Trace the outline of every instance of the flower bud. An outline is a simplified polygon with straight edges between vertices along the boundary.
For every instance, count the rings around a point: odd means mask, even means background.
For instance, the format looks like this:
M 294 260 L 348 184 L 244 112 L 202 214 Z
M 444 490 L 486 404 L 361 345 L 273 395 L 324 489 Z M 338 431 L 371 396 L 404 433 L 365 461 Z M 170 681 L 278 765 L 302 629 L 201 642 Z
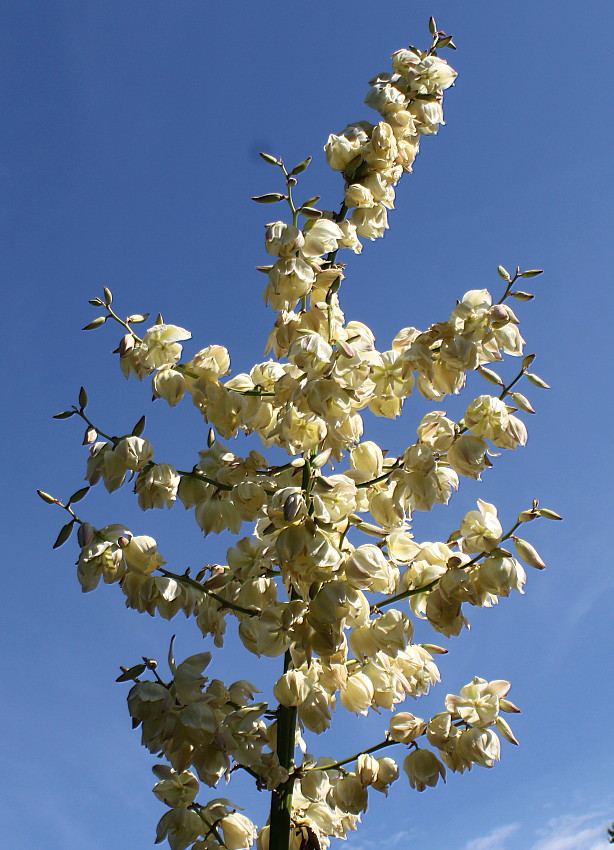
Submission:
M 404 759 L 403 767 L 408 776 L 411 787 L 419 791 L 423 791 L 427 786 L 431 787 L 435 787 L 440 777 L 445 781 L 446 772 L 445 767 L 431 751 L 417 748 Z
M 121 339 L 119 345 L 118 350 L 120 357 L 124 357 L 131 352 L 134 348 L 135 344 L 135 340 L 133 335 L 128 333 Z
M 545 569 L 546 565 L 535 548 L 526 541 L 517 537 L 514 537 L 515 546 L 519 556 L 525 563 L 537 569 Z
M 422 734 L 426 728 L 426 724 L 424 720 L 414 717 L 410 712 L 403 712 L 393 715 L 390 721 L 389 732 L 390 738 L 398 743 L 409 743 Z
M 379 769 L 379 764 L 376 758 L 369 754 L 363 753 L 358 758 L 356 762 L 356 775 L 363 787 L 371 785 L 377 780 Z
M 79 527 L 77 533 L 77 540 L 79 545 L 83 548 L 89 545 L 92 541 L 94 537 L 94 529 L 89 522 L 83 522 Z

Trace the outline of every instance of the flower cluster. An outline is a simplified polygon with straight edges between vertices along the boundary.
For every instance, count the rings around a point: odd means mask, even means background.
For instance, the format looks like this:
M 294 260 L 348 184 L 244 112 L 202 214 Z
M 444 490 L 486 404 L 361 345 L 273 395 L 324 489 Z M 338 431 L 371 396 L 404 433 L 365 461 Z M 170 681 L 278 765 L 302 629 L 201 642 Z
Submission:
M 205 651 L 176 664 L 170 654 L 171 682 L 163 682 L 150 660 L 123 671 L 120 680 L 133 682 L 127 703 L 144 745 L 169 763 L 156 766 L 155 795 L 170 808 L 158 824 L 157 841 L 168 840 L 172 850 L 246 849 L 257 840 L 259 850 L 329 846 L 330 838 L 344 838 L 367 809 L 369 788 L 385 794 L 400 772 L 395 759 L 373 754 L 394 745 L 406 747 L 403 769 L 418 792 L 445 778 L 446 769 L 463 773 L 475 764 L 490 768 L 499 757 L 499 737 L 518 743 L 500 712 L 518 711 L 506 698 L 508 682 L 476 679 L 445 701 L 445 711 L 426 721 L 402 710 L 393 714 L 382 742 L 346 759 L 310 755 L 301 733 L 324 734 L 338 705 L 353 716 L 391 710 L 426 693 L 441 679 L 433 656 L 448 650 L 414 641 L 414 620 L 419 617 L 448 638 L 467 625 L 467 606 L 490 607 L 514 590 L 521 593 L 527 577 L 520 561 L 540 570 L 545 565 L 532 545 L 514 534 L 524 522 L 559 516 L 534 504 L 505 532 L 495 506 L 481 499 L 441 541 L 416 541 L 412 530 L 416 513 L 447 504 L 463 478 L 479 479 L 498 451 L 524 446 L 528 431 L 516 412 L 534 413 L 527 397 L 512 389 L 521 378 L 545 388 L 547 384 L 528 370 L 535 356 L 524 356 L 518 318 L 507 300 L 532 298 L 513 285 L 540 272 L 498 269 L 506 290 L 496 303 L 486 288 L 466 291 L 446 319 L 425 330 L 404 326 L 382 351 L 368 325 L 345 317 L 338 298 L 346 267 L 336 261 L 340 248 L 361 252 L 361 240 L 384 236 L 400 176 L 412 169 L 421 136 L 435 134 L 443 121 L 442 98 L 457 74 L 436 52 L 452 42 L 431 23 L 433 42 L 430 50 L 402 49 L 392 54 L 392 70 L 373 79 L 365 102 L 381 114 L 377 124 L 360 121 L 329 137 L 325 147 L 327 163 L 345 179 L 340 212 L 317 210 L 315 197 L 297 206 L 292 192 L 309 159 L 289 171 L 275 156 L 262 155 L 285 176 L 286 190 L 254 198 L 263 203 L 288 202 L 291 220 L 266 224 L 265 301 L 278 313 L 266 347 L 272 358 L 231 377 L 229 351 L 215 343 L 182 360 L 191 332 L 158 319 L 140 338 L 133 328 L 148 319 L 139 313 L 122 320 L 114 310 L 110 290 L 90 302 L 107 310 L 88 329 L 116 320 L 125 330 L 117 351 L 124 376 L 151 377 L 153 395 L 174 407 L 187 395 L 212 428 L 190 471 L 156 460 L 154 446 L 143 436 L 144 418 L 126 436 L 111 437 L 94 425 L 86 411 L 87 393 L 59 419 L 77 415 L 86 423 L 87 485 L 64 504 L 41 491 L 41 497 L 71 514 L 55 545 L 61 545 L 78 526 L 78 579 L 84 591 L 118 582 L 129 608 L 170 619 L 182 610 L 218 648 L 223 646 L 229 615 L 236 619 L 239 639 L 256 657 L 285 657 L 270 700 L 253 701 L 257 688 L 242 680 L 229 685 L 202 675 L 212 657 Z M 151 535 L 136 535 L 120 523 L 98 528 L 78 518 L 73 506 L 100 480 L 111 493 L 130 481 L 143 511 L 183 504 L 204 536 L 252 528 L 228 548 L 225 563 L 172 572 Z M 464 388 L 468 372 L 475 372 L 497 389 L 471 400 L 459 421 L 433 409 L 417 422 L 415 440 L 395 458 L 364 437 L 363 411 L 395 419 L 414 390 L 436 404 Z M 199 782 L 213 788 L 240 768 L 272 794 L 270 823 L 258 829 L 225 798 L 198 803 Z M 241 457 L 225 444 L 240 433 L 257 435 L 263 448 Z M 507 383 L 490 366 L 508 356 L 522 358 L 519 373 Z M 284 463 L 271 464 L 263 453 L 272 446 L 287 453 Z

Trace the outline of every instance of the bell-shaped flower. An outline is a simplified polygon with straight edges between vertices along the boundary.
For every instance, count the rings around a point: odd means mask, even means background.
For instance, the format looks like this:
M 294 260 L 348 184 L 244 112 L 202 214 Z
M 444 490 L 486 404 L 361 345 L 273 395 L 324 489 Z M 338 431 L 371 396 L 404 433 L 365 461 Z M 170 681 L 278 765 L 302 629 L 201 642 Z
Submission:
M 337 250 L 339 241 L 343 239 L 344 235 L 338 224 L 328 219 L 323 218 L 316 221 L 305 230 L 304 237 L 304 244 L 301 248 L 301 254 L 307 258 L 315 258 L 320 257 L 327 253 Z
M 374 688 L 372 683 L 368 676 L 363 673 L 358 672 L 348 677 L 345 689 L 341 690 L 340 695 L 341 704 L 349 711 L 359 714 L 367 714 L 372 702 L 374 693 Z
M 253 823 L 246 817 L 237 812 L 233 812 L 222 819 L 219 823 L 219 827 L 223 833 L 224 845 L 228 850 L 245 850 L 253 845 L 257 834 L 257 830 Z
M 445 782 L 446 771 L 445 767 L 433 753 L 429 750 L 417 748 L 410 753 L 404 760 L 403 767 L 408 776 L 411 787 L 419 791 L 423 791 L 427 787 L 435 787 L 440 777 Z
M 139 506 L 144 510 L 155 508 L 171 507 L 176 498 L 180 477 L 176 470 L 168 464 L 155 464 L 139 473 L 135 485 L 135 491 L 138 496 Z

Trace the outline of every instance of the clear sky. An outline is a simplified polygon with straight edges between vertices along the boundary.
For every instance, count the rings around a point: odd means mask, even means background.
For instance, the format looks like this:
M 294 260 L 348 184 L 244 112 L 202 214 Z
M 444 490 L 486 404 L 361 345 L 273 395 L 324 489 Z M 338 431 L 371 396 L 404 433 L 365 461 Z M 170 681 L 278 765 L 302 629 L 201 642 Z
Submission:
M 518 309 L 536 370 L 554 389 L 526 391 L 537 409 L 526 448 L 502 457 L 479 488 L 465 483 L 449 509 L 417 519 L 416 538 L 444 536 L 478 497 L 494 502 L 509 520 L 534 497 L 565 516 L 565 523 L 532 523 L 529 536 L 549 565 L 545 573 L 530 572 L 526 596 L 503 600 L 495 610 L 471 610 L 472 630 L 449 642 L 450 653 L 441 663 L 444 682 L 413 710 L 427 717 L 474 675 L 512 680 L 511 698 L 524 710 L 513 722 L 521 747 L 504 746 L 501 765 L 449 778 L 448 784 L 417 795 L 401 777 L 387 800 L 374 793 L 361 830 L 350 837 L 349 850 L 415 846 L 425 850 L 591 850 L 607 846 L 604 829 L 614 817 L 611 716 L 612 507 L 611 292 L 612 64 L 613 6 L 605 0 L 412 2 L 211 3 L 204 0 L 22 0 L 3 4 L 0 163 L 6 353 L 3 467 L 5 481 L 3 690 L 4 788 L 0 801 L 2 846 L 54 849 L 152 848 L 155 824 L 166 809 L 151 795 L 153 761 L 130 729 L 124 686 L 113 684 L 120 664 L 133 664 L 143 655 L 163 659 L 174 631 L 180 658 L 204 648 L 194 624 L 153 620 L 125 609 L 117 586 L 82 596 L 74 574 L 75 544 L 49 551 L 63 517 L 34 496 L 37 487 L 65 496 L 81 486 L 85 460 L 80 427 L 50 417 L 75 401 L 79 386 L 87 386 L 95 416 L 113 432 L 124 433 L 146 411 L 156 449 L 175 465 L 190 463 L 206 438 L 202 422 L 189 403 L 175 411 L 151 405 L 148 384 L 125 383 L 109 353 L 118 341 L 106 328 L 88 336 L 78 330 L 95 315 L 86 301 L 110 285 L 122 313 L 162 311 L 166 320 L 192 330 L 196 348 L 215 342 L 229 347 L 235 373 L 260 360 L 272 315 L 261 302 L 264 224 L 272 212 L 249 201 L 250 196 L 279 188 L 257 152 L 263 149 L 293 162 L 315 155 L 302 186 L 331 209 L 339 204 L 340 178 L 326 167 L 321 149 L 329 133 L 371 116 L 363 101 L 369 77 L 388 68 L 389 54 L 409 43 L 426 44 L 428 15 L 454 37 L 459 49 L 448 57 L 460 74 L 446 96 L 446 125 L 437 137 L 425 139 L 413 175 L 402 179 L 388 235 L 350 259 L 342 298 L 347 317 L 368 321 L 384 348 L 399 327 L 444 320 L 466 289 L 498 287 L 497 264 L 547 270 L 530 285 L 539 297 Z M 204 542 L 183 509 L 141 514 L 125 492 L 110 499 L 95 491 L 84 504 L 94 523 L 120 522 L 158 538 L 164 556 L 188 563 L 223 558 L 223 541 Z M 276 677 L 278 664 L 257 663 L 234 645 L 213 670 L 226 679 Z M 410 442 L 421 405 L 408 401 L 404 423 L 369 423 L 370 435 L 397 451 Z M 350 716 L 338 751 L 378 739 L 386 718 L 352 723 Z M 253 804 L 246 785 L 232 798 Z

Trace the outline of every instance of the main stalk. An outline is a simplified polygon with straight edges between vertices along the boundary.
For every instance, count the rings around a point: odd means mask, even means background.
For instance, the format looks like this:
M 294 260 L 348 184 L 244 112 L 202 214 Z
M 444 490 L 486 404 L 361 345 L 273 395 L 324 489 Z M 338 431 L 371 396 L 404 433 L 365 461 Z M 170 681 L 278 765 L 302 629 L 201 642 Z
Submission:
M 281 766 L 287 770 L 290 775 L 287 781 L 283 783 L 273 790 L 271 800 L 269 842 L 269 850 L 289 850 L 291 823 L 292 802 L 294 781 L 294 757 L 297 707 L 287 707 L 279 705 L 277 711 L 277 719 L 276 750 Z M 291 664 L 290 652 L 287 651 L 284 658 L 284 673 L 288 670 Z

